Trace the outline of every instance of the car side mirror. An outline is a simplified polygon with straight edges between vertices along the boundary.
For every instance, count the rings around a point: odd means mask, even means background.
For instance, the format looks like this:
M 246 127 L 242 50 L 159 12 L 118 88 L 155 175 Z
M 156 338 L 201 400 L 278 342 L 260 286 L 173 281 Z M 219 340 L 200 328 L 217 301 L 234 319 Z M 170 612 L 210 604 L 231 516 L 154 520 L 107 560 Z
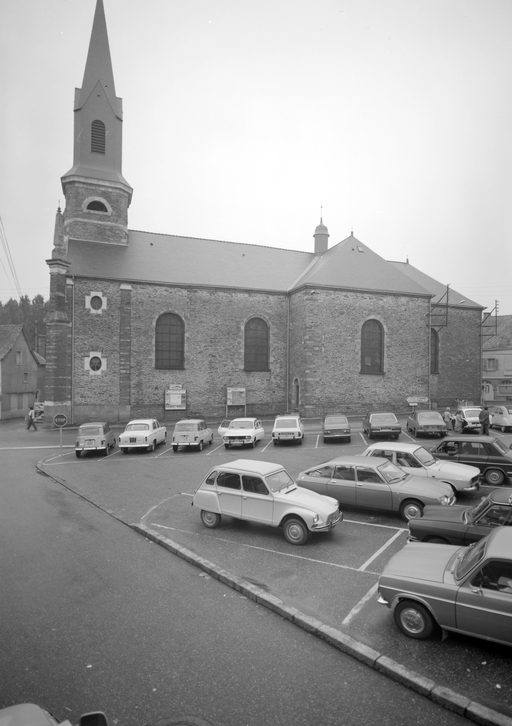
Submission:
M 79 720 L 79 726 L 108 726 L 108 722 L 104 712 L 97 712 L 92 712 L 82 715 Z

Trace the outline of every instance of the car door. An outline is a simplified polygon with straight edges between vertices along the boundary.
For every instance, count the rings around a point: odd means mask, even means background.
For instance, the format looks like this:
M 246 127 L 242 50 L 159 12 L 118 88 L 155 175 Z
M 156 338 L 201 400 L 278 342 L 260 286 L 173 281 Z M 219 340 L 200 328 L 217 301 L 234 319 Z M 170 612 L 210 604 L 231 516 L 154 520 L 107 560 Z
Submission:
M 392 510 L 393 506 L 392 501 L 392 495 L 390 487 L 381 477 L 375 469 L 358 465 L 356 469 L 357 482 L 356 483 L 356 506 L 388 510 Z
M 232 472 L 220 472 L 217 477 L 216 482 L 220 513 L 238 518 L 241 518 L 242 506 L 242 493 L 240 475 Z
M 250 475 L 242 475 L 242 519 L 272 524 L 274 520 L 274 499 L 272 494 L 261 477 Z
M 324 465 L 308 471 L 302 478 L 298 480 L 297 484 L 304 487 L 323 495 L 328 495 L 328 483 L 332 478 L 334 471 L 334 467 L 331 465 Z
M 342 504 L 351 505 L 356 505 L 356 485 L 355 466 L 346 464 L 340 464 L 335 466 L 331 476 L 327 484 L 327 489 L 326 494 L 335 498 Z
M 456 626 L 458 630 L 485 638 L 490 638 L 512 644 L 512 565 L 510 561 L 496 559 L 485 562 L 476 574 L 469 576 L 459 589 L 456 598 Z
M 488 460 L 488 454 L 484 443 L 476 441 L 468 441 L 470 440 L 461 442 L 458 459 L 459 463 L 471 465 L 479 468 L 483 471 Z
M 437 446 L 431 450 L 431 452 L 435 458 L 449 460 L 458 462 L 459 460 L 460 441 L 452 441 L 451 439 L 447 439 Z
M 264 435 L 264 430 L 262 424 L 260 420 L 255 421 L 255 439 L 259 441 L 263 439 Z
M 498 526 L 512 526 L 512 508 L 506 505 L 494 504 L 487 509 L 466 531 L 463 544 L 467 545 L 480 540 L 483 537 L 490 533 L 492 529 Z

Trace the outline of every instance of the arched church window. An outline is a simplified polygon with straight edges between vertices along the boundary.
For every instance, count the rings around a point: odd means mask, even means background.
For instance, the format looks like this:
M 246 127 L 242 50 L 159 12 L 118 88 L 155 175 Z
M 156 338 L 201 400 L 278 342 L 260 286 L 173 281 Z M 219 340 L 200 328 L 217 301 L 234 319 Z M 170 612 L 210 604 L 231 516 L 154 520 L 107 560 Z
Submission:
M 430 374 L 439 374 L 439 335 L 437 331 L 433 328 L 431 328 L 430 355 Z
M 105 125 L 101 120 L 96 120 L 92 122 L 91 129 L 91 152 L 96 153 L 105 154 L 105 148 L 106 132 Z
M 244 369 L 247 371 L 269 371 L 269 327 L 264 319 L 256 317 L 251 319 L 245 324 L 244 337 Z
M 155 335 L 155 369 L 184 369 L 184 324 L 182 320 L 178 315 L 171 313 L 165 313 L 160 315 L 156 322 Z
M 382 374 L 384 371 L 384 333 L 383 327 L 379 321 L 372 319 L 367 321 L 362 325 L 361 338 L 361 373 L 366 374 Z
M 101 212 L 108 213 L 108 209 L 104 203 L 98 200 L 95 200 L 90 202 L 87 206 L 87 210 L 92 211 L 96 211 Z

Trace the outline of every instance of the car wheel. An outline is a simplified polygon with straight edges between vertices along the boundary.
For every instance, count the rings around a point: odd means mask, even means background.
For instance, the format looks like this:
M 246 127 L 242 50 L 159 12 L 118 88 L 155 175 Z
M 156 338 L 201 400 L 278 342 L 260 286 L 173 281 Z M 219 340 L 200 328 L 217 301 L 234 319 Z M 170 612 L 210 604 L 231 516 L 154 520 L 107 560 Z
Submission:
M 209 442 L 209 445 L 212 445 L 213 443 L 213 433 Z
M 432 537 L 427 538 L 423 541 L 430 543 L 445 544 L 450 544 L 449 541 L 442 537 L 438 537 L 434 536 Z
M 407 636 L 416 639 L 428 639 L 432 634 L 437 625 L 429 611 L 421 604 L 411 601 L 404 600 L 400 602 L 396 607 L 394 611 L 394 616 L 395 622 L 399 629 Z
M 399 434 L 397 434 L 394 436 L 395 440 L 398 440 L 399 438 Z
M 220 526 L 221 520 L 221 515 L 217 513 L 201 510 L 200 516 L 203 523 L 206 527 L 211 528 L 216 528 Z
M 255 438 L 252 442 L 251 446 L 253 447 L 251 448 L 255 448 L 256 446 L 256 440 Z
M 224 445 L 226 449 L 229 449 L 230 445 L 227 443 L 224 444 Z
M 373 439 L 373 434 L 372 434 L 369 432 L 367 433 L 368 439 Z
M 302 445 L 303 443 L 304 436 L 302 436 L 298 441 L 299 445 Z
M 485 473 L 485 479 L 488 484 L 495 486 L 501 485 L 504 481 L 505 478 L 503 472 L 497 469 L 488 469 Z
M 327 440 L 325 439 L 327 438 L 323 438 L 323 443 L 325 444 Z
M 197 449 L 198 451 L 202 451 L 203 449 L 203 442 L 201 439 L 197 445 Z
M 278 444 L 278 440 L 276 439 L 274 439 L 273 442 L 276 447 Z
M 80 458 L 81 457 L 81 453 L 83 452 L 76 450 L 75 453 L 77 458 Z
M 415 500 L 408 500 L 401 503 L 400 508 L 400 514 L 402 518 L 406 521 L 417 518 L 421 517 L 423 514 L 423 505 L 419 502 Z
M 156 447 L 156 442 L 154 439 L 151 444 L 147 447 L 149 449 L 147 450 L 151 452 L 155 451 Z
M 296 545 L 301 545 L 305 543 L 309 536 L 309 531 L 303 521 L 297 518 L 289 518 L 283 525 L 283 532 L 284 536 L 289 543 Z
M 109 452 L 109 446 L 107 445 L 103 451 L 103 453 L 102 451 L 103 456 L 108 456 Z
M 121 450 L 123 454 L 126 454 L 128 451 L 128 447 L 121 447 Z
M 347 439 L 346 439 L 349 444 L 351 441 L 351 437 L 349 437 L 351 436 L 347 437 Z
M 178 447 L 177 445 L 173 445 L 172 448 L 173 452 L 177 452 L 178 451 Z

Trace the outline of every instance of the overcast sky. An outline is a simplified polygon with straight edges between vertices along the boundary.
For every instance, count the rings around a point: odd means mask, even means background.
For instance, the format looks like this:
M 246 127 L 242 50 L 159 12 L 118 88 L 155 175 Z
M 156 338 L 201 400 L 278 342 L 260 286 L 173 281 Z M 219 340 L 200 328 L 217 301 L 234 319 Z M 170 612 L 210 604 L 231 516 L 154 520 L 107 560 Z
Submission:
M 134 190 L 129 216 L 129 229 L 313 251 L 313 233 L 322 213 L 330 234 L 329 247 L 353 234 L 386 260 L 405 260 L 490 310 L 498 298 L 500 314 L 512 314 L 512 0 L 143 0 L 104 0 L 117 95 L 123 99 L 124 121 L 123 174 Z M 82 83 L 96 0 L 0 0 L 0 215 L 22 294 L 49 296 L 49 274 L 45 260 L 51 256 L 55 214 L 59 202 L 65 206 L 59 178 L 72 167 L 74 89 Z M 18 296 L 4 247 L 0 247 L 0 301 Z

